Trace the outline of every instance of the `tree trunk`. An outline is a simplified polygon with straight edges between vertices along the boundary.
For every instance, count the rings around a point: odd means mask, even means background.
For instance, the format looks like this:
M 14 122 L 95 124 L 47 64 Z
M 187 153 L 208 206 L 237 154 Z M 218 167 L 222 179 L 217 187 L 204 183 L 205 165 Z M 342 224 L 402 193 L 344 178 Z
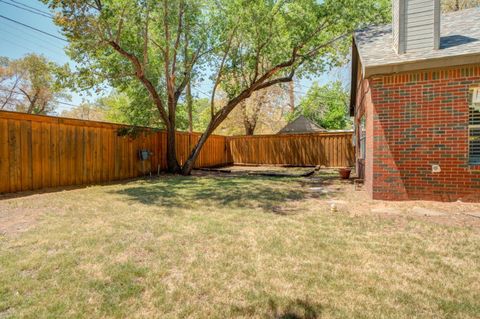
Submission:
M 191 84 L 190 80 L 189 80 L 186 87 L 186 101 L 188 114 L 188 118 L 189 132 L 192 133 L 193 131 L 192 109 L 193 101 L 192 102 L 191 88 Z
M 289 83 L 289 89 L 290 107 L 292 114 L 295 110 L 295 102 L 294 89 L 294 85 L 293 78 Z
M 246 128 L 246 134 L 247 136 L 251 136 L 254 135 L 254 129 L 253 127 L 250 127 Z
M 192 151 L 189 157 L 182 167 L 182 175 L 190 175 L 193 168 L 196 160 L 198 157 L 200 152 L 208 138 L 213 132 L 214 131 L 216 127 L 214 123 L 215 122 L 210 122 L 210 124 L 202 135 Z
M 169 122 L 167 126 L 167 172 L 176 174 L 181 172 L 181 168 L 177 160 L 176 151 L 176 100 L 169 98 L 168 103 L 168 111 L 169 109 L 168 118 Z
M 233 99 L 221 110 L 213 117 L 208 126 L 191 152 L 189 157 L 183 165 L 182 170 L 182 175 L 190 175 L 193 168 L 196 160 L 198 157 L 200 152 L 208 138 L 214 131 L 237 105 L 247 98 L 251 96 L 253 89 L 243 91 L 240 95 L 239 95 Z
M 170 125 L 167 128 L 167 171 L 170 173 L 179 173 L 181 170 L 176 157 L 176 134 L 174 126 Z
M 250 136 L 254 135 L 255 127 L 255 125 L 253 125 L 248 121 L 244 121 L 245 133 L 245 135 Z

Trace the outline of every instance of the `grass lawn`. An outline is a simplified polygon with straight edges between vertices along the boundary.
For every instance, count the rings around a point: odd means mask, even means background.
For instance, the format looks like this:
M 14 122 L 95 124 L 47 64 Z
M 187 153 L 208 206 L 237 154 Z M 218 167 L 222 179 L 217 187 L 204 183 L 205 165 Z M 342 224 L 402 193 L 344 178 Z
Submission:
M 0 318 L 62 318 L 66 317 L 85 318 L 115 317 L 126 318 L 224 318 L 228 317 L 289 318 L 480 318 L 480 232 L 478 227 L 446 225 L 409 217 L 386 218 L 377 214 L 356 212 L 356 205 L 349 204 L 346 211 L 332 211 L 328 202 L 332 197 L 347 200 L 354 191 L 351 184 L 334 195 L 312 194 L 304 180 L 253 176 L 237 177 L 204 176 L 200 177 L 168 177 L 6 199 L 0 201 L 0 221 L 4 226 L 0 238 Z

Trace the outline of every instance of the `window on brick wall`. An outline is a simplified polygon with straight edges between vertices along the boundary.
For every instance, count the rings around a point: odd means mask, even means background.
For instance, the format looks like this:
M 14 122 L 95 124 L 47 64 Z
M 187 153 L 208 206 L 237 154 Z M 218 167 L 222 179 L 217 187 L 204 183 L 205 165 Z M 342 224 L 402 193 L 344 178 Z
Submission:
M 359 134 L 360 155 L 360 158 L 365 159 L 366 155 L 366 129 L 365 116 L 363 116 L 360 121 Z
M 470 98 L 469 113 L 469 160 L 470 164 L 480 164 L 480 88 L 475 88 L 471 90 Z

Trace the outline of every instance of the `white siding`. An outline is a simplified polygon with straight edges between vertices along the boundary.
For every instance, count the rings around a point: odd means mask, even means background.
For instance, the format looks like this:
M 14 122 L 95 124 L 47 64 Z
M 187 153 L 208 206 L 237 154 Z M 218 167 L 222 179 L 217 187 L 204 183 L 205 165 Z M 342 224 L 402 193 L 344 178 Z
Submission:
M 400 50 L 399 41 L 399 26 L 400 22 L 399 20 L 400 12 L 399 14 L 400 8 L 399 9 L 400 4 L 400 0 L 393 0 L 392 7 L 392 20 L 393 28 L 392 26 L 393 34 L 393 45 L 397 52 L 401 51 Z

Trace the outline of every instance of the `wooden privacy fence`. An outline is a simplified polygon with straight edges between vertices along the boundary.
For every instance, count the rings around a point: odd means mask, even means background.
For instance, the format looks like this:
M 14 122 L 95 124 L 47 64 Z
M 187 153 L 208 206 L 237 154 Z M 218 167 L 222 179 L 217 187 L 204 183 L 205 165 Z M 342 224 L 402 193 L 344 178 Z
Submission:
M 234 163 L 239 164 L 275 164 L 304 166 L 315 165 L 322 165 L 328 167 L 348 167 L 353 166 L 354 160 L 354 150 L 352 142 L 352 132 L 329 132 L 327 133 L 293 134 L 271 135 L 245 136 L 230 137 L 230 151 Z
M 166 132 L 145 128 L 135 138 L 127 136 L 118 136 L 118 130 L 127 126 L 109 123 L 0 111 L 0 193 L 34 190 L 50 187 L 91 184 L 136 177 L 166 169 Z M 214 135 L 209 137 L 196 162 L 195 167 L 207 167 L 231 164 L 277 164 L 302 166 L 313 165 L 321 165 L 329 167 L 339 167 L 352 166 L 354 161 L 354 153 L 351 140 L 353 132 L 323 133 L 229 137 Z M 177 160 L 182 164 L 186 161 L 192 149 L 200 137 L 200 133 L 189 133 L 177 132 L 176 139 Z M 139 160 L 138 151 L 144 149 L 152 153 L 148 160 L 144 161 Z
M 158 168 L 166 169 L 166 132 L 147 129 L 137 137 L 118 136 L 118 129 L 126 126 L 106 123 L 45 116 L 31 115 L 20 113 L 0 111 L 0 193 L 32 190 L 60 186 L 90 184 L 137 177 L 152 171 L 156 173 Z M 210 136 L 202 150 L 196 163 L 196 167 L 216 166 L 229 163 L 231 159 L 227 149 L 227 138 L 223 136 Z M 201 135 L 197 133 L 179 133 L 177 135 L 177 159 L 183 163 L 188 157 L 190 150 Z M 138 151 L 142 149 L 149 150 L 153 155 L 146 161 L 139 160 Z

